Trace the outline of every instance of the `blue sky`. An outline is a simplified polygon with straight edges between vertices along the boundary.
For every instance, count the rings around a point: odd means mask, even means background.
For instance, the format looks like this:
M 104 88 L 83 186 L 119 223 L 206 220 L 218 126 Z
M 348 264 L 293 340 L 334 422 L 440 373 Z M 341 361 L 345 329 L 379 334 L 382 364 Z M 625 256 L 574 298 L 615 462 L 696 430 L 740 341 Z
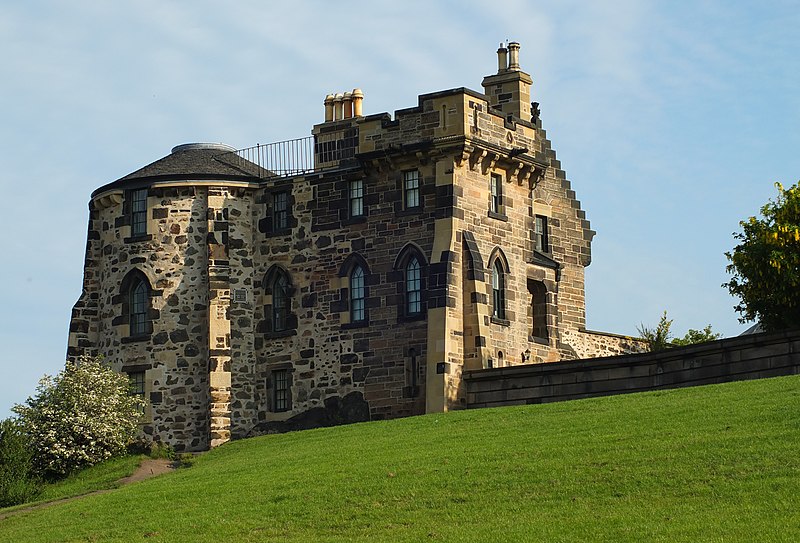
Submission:
M 634 334 L 639 323 L 654 324 L 666 308 L 678 334 L 708 324 L 729 337 L 747 328 L 738 323 L 733 300 L 720 285 L 726 280 L 724 252 L 732 248 L 738 223 L 775 195 L 774 181 L 791 184 L 800 179 L 800 9 L 798 2 L 502 1 L 307 2 L 211 1 L 70 2 L 0 2 L 0 112 L 0 182 L 4 193 L 2 295 L 4 311 L 0 312 L 0 418 L 34 391 L 39 376 L 62 368 L 71 307 L 80 294 L 89 195 L 93 190 L 163 156 L 176 144 L 199 141 L 223 142 L 238 148 L 305 136 L 322 117 L 325 94 L 360 87 L 365 92 L 364 111 L 368 114 L 416 106 L 418 94 L 464 86 L 480 91 L 481 77 L 495 72 L 498 42 L 509 39 L 521 42 L 521 65 L 534 79 L 532 99 L 540 102 L 544 126 L 596 232 L 592 264 L 587 270 L 587 316 L 589 329 Z

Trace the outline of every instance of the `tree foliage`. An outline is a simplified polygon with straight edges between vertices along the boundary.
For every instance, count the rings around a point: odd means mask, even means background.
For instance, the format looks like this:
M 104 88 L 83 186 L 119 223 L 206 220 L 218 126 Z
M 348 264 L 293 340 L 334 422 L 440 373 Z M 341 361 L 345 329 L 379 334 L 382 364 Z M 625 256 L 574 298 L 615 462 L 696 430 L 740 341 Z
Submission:
M 659 321 L 658 325 L 654 328 L 650 328 L 642 324 L 637 328 L 640 335 L 647 343 L 649 352 L 656 351 L 668 348 L 672 337 L 671 331 L 671 327 L 673 320 L 667 318 L 667 312 L 664 311 Z
M 662 350 L 676 346 L 685 346 L 720 339 L 723 335 L 713 332 L 710 323 L 702 330 L 689 329 L 684 338 L 674 338 L 671 329 L 673 321 L 667 317 L 667 311 L 664 311 L 657 325 L 653 329 L 642 324 L 637 329 L 641 337 L 647 344 L 649 352 Z
M 682 338 L 676 338 L 672 340 L 672 344 L 678 346 L 682 346 L 713 341 L 721 338 L 722 334 L 713 332 L 711 325 L 709 324 L 702 330 L 689 329 L 685 336 Z
M 722 285 L 741 301 L 734 307 L 741 315 L 740 322 L 759 320 L 765 330 L 778 330 L 800 326 L 800 235 L 800 183 L 786 189 L 779 183 L 775 183 L 779 193 L 776 201 L 770 201 L 760 209 L 762 218 L 751 217 L 745 221 L 741 221 L 742 232 L 732 234 L 739 244 L 725 255 L 730 262 L 726 269 L 733 276 L 729 282 Z
M 18 420 L 11 418 L 0 421 L 0 508 L 26 502 L 33 498 L 39 491 L 39 483 L 32 474 L 33 466 L 33 453 L 29 436 L 24 431 Z
M 19 416 L 21 422 L 32 443 L 35 470 L 44 477 L 57 478 L 125 452 L 125 448 L 137 432 L 142 400 L 129 394 L 130 386 L 127 376 L 114 372 L 98 358 L 83 358 L 77 362 L 67 362 L 64 369 L 55 377 L 45 375 L 39 382 L 36 396 L 28 398 L 25 404 L 15 405 L 13 409 Z

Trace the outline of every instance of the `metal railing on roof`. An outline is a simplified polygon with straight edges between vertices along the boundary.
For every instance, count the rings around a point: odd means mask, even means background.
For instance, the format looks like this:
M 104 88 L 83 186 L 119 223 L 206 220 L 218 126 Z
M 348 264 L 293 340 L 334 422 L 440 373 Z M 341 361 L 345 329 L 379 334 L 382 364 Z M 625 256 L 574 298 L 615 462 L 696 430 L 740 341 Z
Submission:
M 302 175 L 315 170 L 314 143 L 314 136 L 301 138 L 255 146 L 221 154 L 215 157 L 219 161 L 262 178 L 287 177 Z

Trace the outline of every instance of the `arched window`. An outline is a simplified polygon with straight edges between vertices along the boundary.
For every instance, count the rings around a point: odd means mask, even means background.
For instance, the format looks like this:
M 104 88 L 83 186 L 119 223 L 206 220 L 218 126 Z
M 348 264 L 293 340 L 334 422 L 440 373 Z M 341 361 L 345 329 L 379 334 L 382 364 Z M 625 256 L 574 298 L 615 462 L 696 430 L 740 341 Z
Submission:
M 505 271 L 503 268 L 500 258 L 496 259 L 492 269 L 492 282 L 493 304 L 493 317 L 500 319 L 506 319 L 505 278 Z
M 412 256 L 405 269 L 406 315 L 416 315 L 422 312 L 422 297 L 421 274 L 421 268 L 418 260 L 416 256 Z
M 365 291 L 364 270 L 360 265 L 355 265 L 352 270 L 349 281 L 350 301 L 350 318 L 351 322 L 361 322 L 366 319 L 365 302 L 366 295 Z
M 283 331 L 288 329 L 289 316 L 291 311 L 290 288 L 289 280 L 285 272 L 279 270 L 275 275 L 272 285 L 272 327 L 275 332 Z
M 149 321 L 148 317 L 149 301 L 149 290 L 148 286 L 144 280 L 140 278 L 135 278 L 131 284 L 128 294 L 129 322 L 129 336 L 137 336 L 145 334 L 149 332 Z

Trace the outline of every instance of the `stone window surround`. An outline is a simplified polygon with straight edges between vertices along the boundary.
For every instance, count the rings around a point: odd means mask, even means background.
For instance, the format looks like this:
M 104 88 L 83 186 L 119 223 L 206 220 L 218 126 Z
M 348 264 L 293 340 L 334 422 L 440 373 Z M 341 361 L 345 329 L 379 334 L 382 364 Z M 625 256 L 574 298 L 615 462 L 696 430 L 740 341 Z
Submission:
M 369 323 L 369 316 L 370 308 L 380 306 L 380 298 L 371 298 L 371 287 L 381 278 L 377 275 L 373 275 L 364 257 L 357 253 L 351 253 L 341 266 L 338 275 L 340 282 L 340 294 L 338 302 L 331 303 L 331 313 L 339 313 L 342 329 L 367 327 Z M 351 321 L 352 310 L 351 305 L 350 282 L 353 271 L 356 267 L 360 267 L 364 273 L 364 319 L 355 322 Z
M 292 229 L 297 226 L 297 220 L 294 215 L 293 212 L 295 202 L 291 184 L 283 183 L 264 190 L 263 195 L 256 200 L 264 204 L 264 218 L 259 221 L 259 230 L 267 237 L 285 236 L 291 233 Z M 276 229 L 274 225 L 275 223 L 275 199 L 277 194 L 286 194 L 287 213 L 286 217 L 287 225 L 285 228 Z
M 121 215 L 116 222 L 116 226 L 128 226 L 129 230 L 129 236 L 123 238 L 123 243 L 134 243 L 147 241 L 151 241 L 153 238 L 152 234 L 148 234 L 147 214 L 149 209 L 148 200 L 150 193 L 147 187 L 138 187 L 125 190 L 124 194 L 124 198 L 122 202 Z M 141 225 L 142 213 L 144 218 L 143 225 L 143 232 L 134 234 L 134 198 L 137 193 L 140 194 L 144 191 L 144 205 L 145 209 L 137 211 L 137 222 Z
M 541 253 L 550 254 L 549 232 L 548 219 L 547 215 L 536 214 L 534 217 L 534 228 L 532 233 L 534 240 L 534 250 L 535 250 Z
M 408 243 L 402 248 L 394 262 L 392 276 L 387 276 L 387 280 L 397 281 L 398 302 L 397 306 L 398 322 L 403 322 L 423 320 L 427 317 L 427 280 L 428 262 L 422 250 L 415 243 Z M 419 264 L 420 288 L 420 311 L 413 313 L 409 313 L 408 308 L 407 277 L 408 265 L 414 257 Z
M 410 169 L 402 171 L 402 193 L 403 211 L 419 211 L 422 207 L 422 197 L 421 193 L 422 177 L 418 169 Z
M 488 217 L 507 222 L 509 217 L 506 214 L 507 199 L 503 187 L 503 175 L 498 173 L 490 173 L 489 180 L 489 202 Z
M 507 259 L 501 249 L 497 247 L 493 251 L 489 259 L 487 267 L 491 294 L 491 312 L 490 321 L 494 324 L 498 324 L 504 326 L 509 326 L 513 317 L 512 313 L 508 310 L 508 287 L 510 275 L 510 270 Z M 499 284 L 495 283 L 499 280 Z M 498 302 L 500 306 L 498 310 Z
M 348 218 L 355 219 L 365 216 L 364 195 L 364 180 L 362 178 L 349 180 L 347 186 Z
M 266 396 L 267 402 L 267 413 L 289 413 L 292 409 L 293 401 L 292 389 L 294 368 L 288 364 L 281 364 L 270 368 L 265 382 L 267 392 Z M 278 403 L 280 399 L 277 396 L 279 383 L 285 385 L 280 389 L 285 392 L 284 403 L 278 409 Z M 282 375 L 286 379 L 280 382 L 275 378 Z
M 293 310 L 293 301 L 296 290 L 292 281 L 291 276 L 288 271 L 278 264 L 273 264 L 266 272 L 261 284 L 262 290 L 264 294 L 263 309 L 263 319 L 257 326 L 257 330 L 262 333 L 268 338 L 276 338 L 292 336 L 296 334 L 297 324 L 297 317 Z M 282 277 L 287 281 L 287 304 L 285 316 L 286 320 L 284 328 L 279 329 L 275 329 L 273 300 L 275 283 Z
M 137 268 L 133 268 L 125 275 L 120 284 L 120 290 L 118 295 L 112 297 L 112 304 L 118 305 L 117 316 L 112 321 L 113 326 L 122 325 L 126 327 L 122 332 L 121 343 L 129 343 L 143 341 L 149 341 L 153 332 L 153 322 L 159 318 L 160 314 L 159 310 L 154 309 L 153 299 L 163 295 L 163 291 L 153 289 L 150 280 L 144 272 Z M 140 284 L 144 283 L 147 293 L 148 304 L 147 313 L 147 319 L 144 325 L 144 332 L 136 335 L 130 335 L 130 311 L 131 289 Z

